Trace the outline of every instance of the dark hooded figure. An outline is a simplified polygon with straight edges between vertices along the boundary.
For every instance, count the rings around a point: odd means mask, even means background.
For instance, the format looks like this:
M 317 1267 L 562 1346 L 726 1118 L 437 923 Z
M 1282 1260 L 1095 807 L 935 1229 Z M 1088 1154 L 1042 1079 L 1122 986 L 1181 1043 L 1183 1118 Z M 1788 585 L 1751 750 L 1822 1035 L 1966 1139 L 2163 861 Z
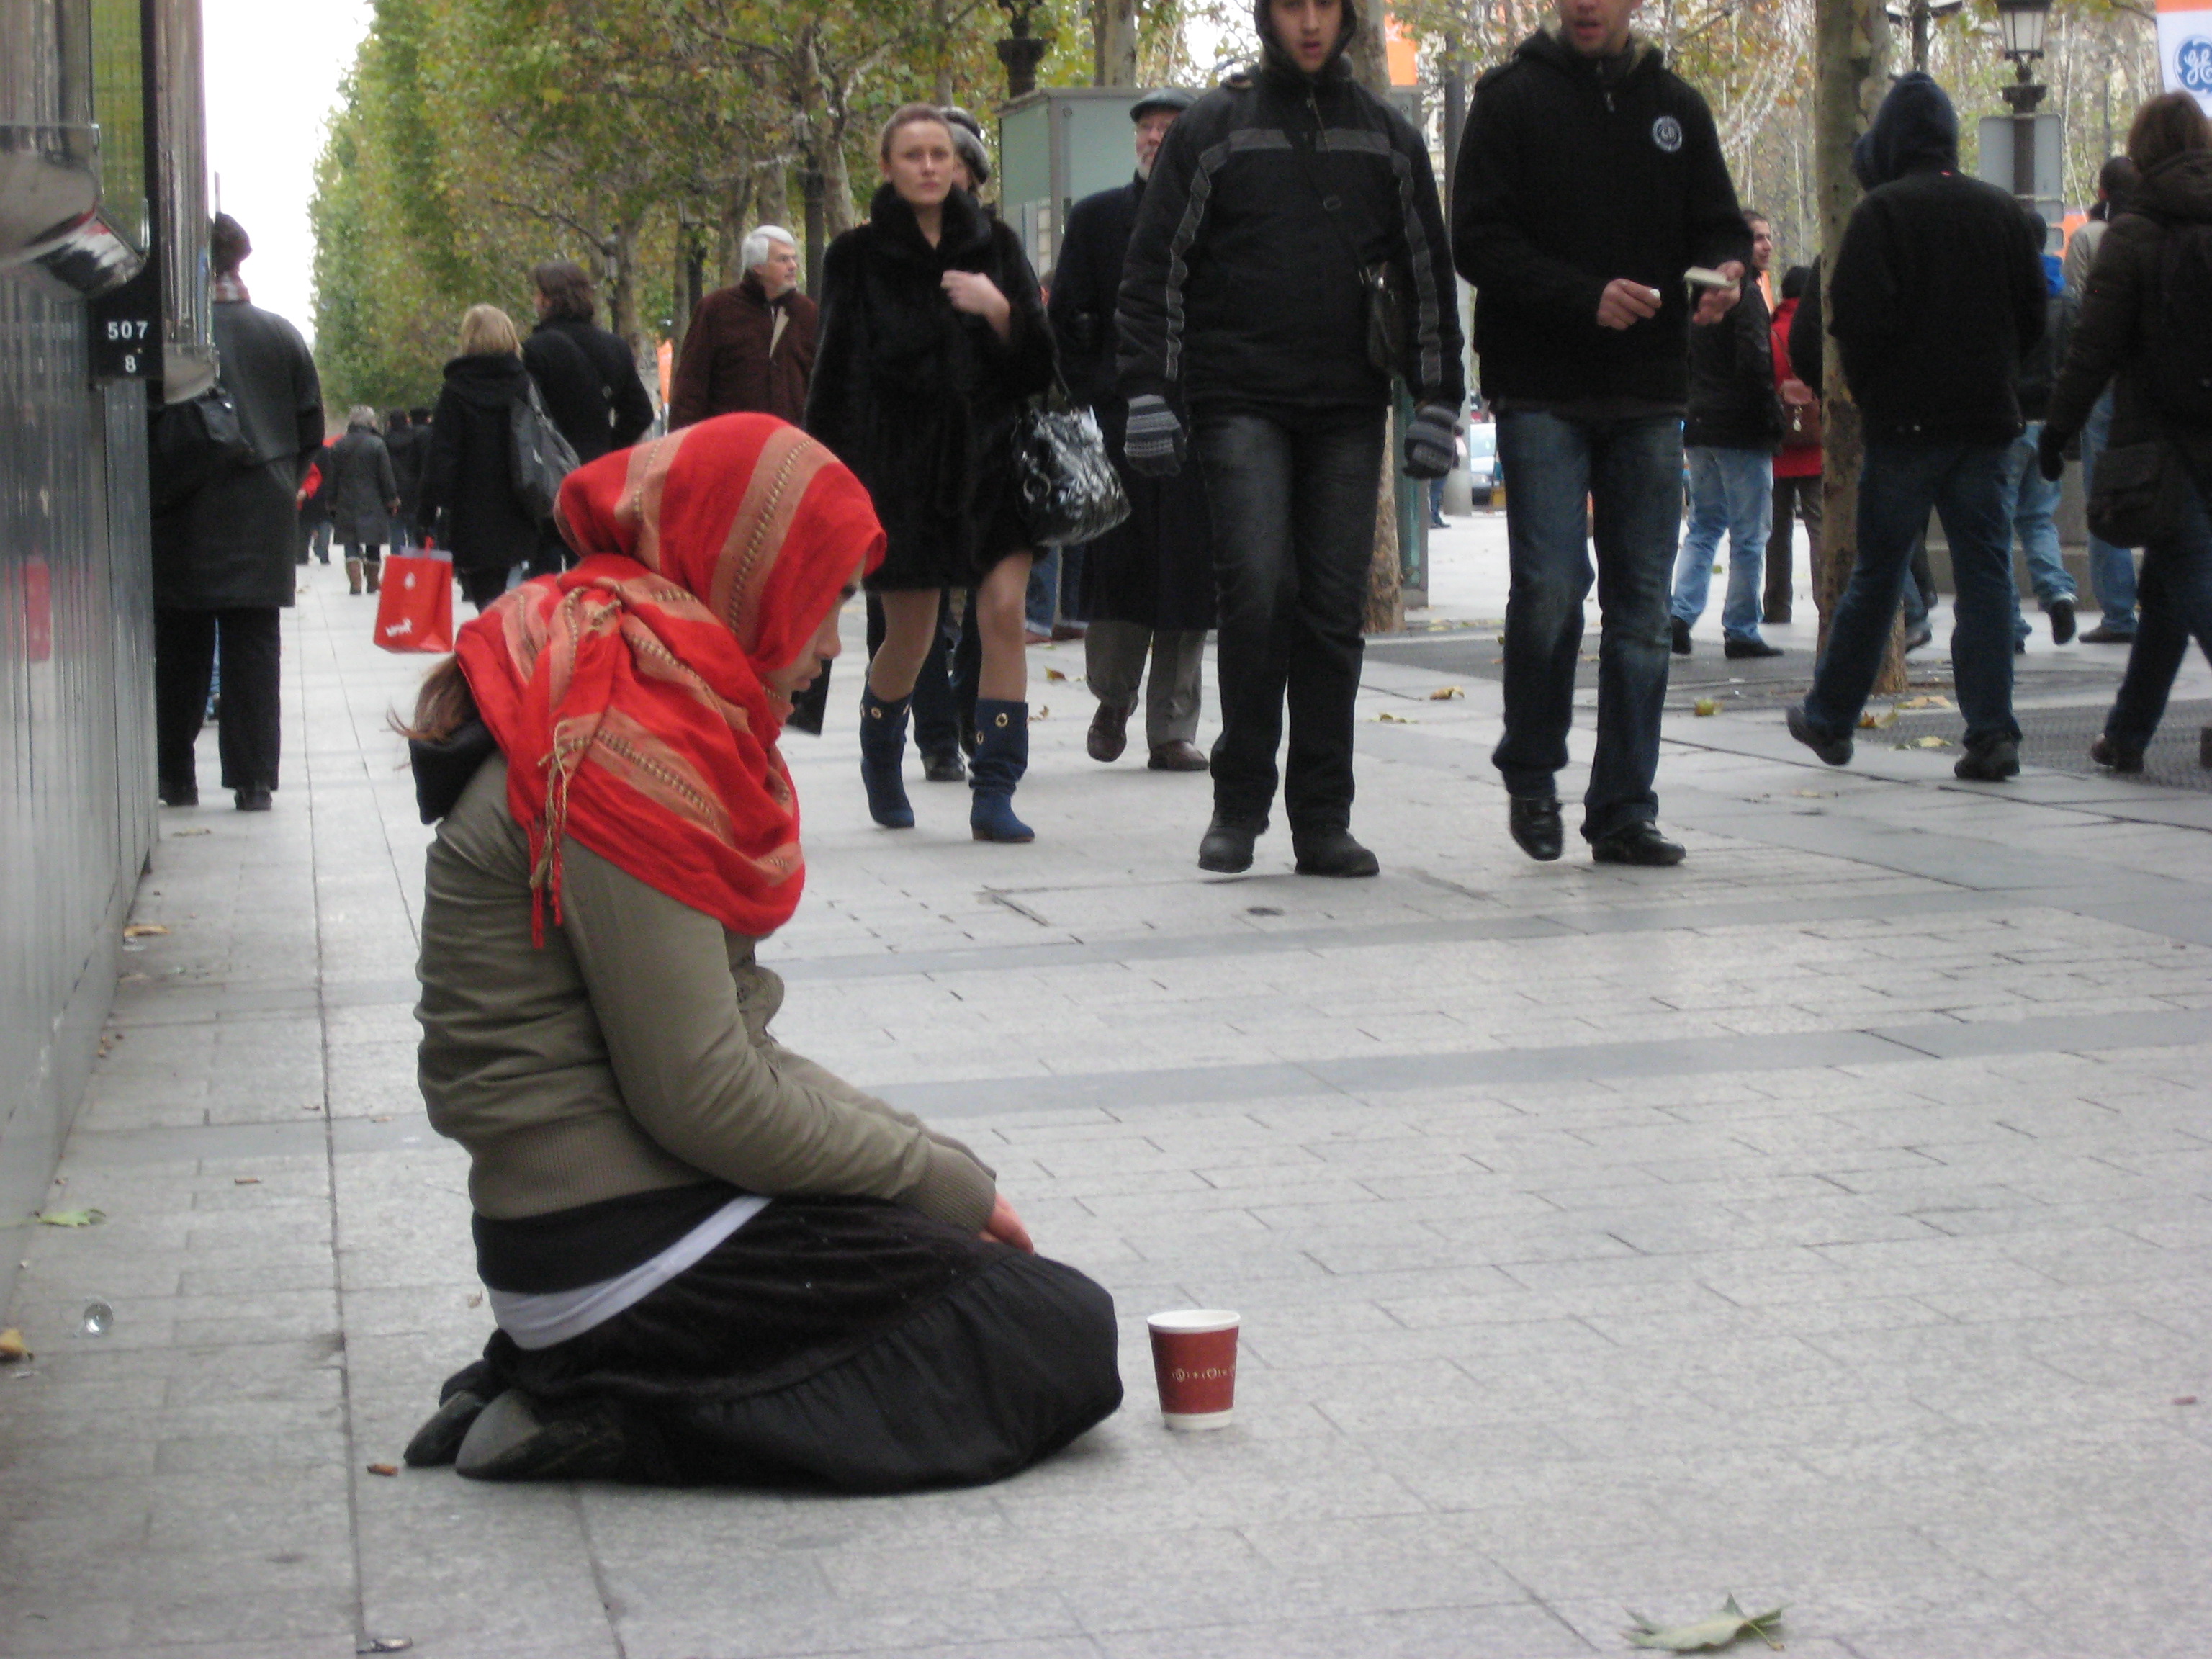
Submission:
M 1790 732 L 1832 765 L 1849 762 L 1853 732 L 1882 658 L 1911 550 L 1931 508 L 1942 518 L 1958 593 L 1952 653 L 1966 748 L 1954 769 L 1962 779 L 1995 782 L 2017 775 L 2019 730 L 2012 713 L 2014 589 L 2006 453 L 2023 428 L 2018 394 L 2020 363 L 2045 328 L 2046 283 L 2040 251 L 2026 214 L 2008 194 L 1957 172 L 1957 119 L 1949 99 L 1930 76 L 1915 70 L 1899 78 L 1854 150 L 1854 167 L 1869 191 L 1853 212 L 1826 287 L 1826 319 L 1865 422 L 1855 565 L 1810 694 L 1787 715 Z
M 1136 472 L 1166 477 L 1180 471 L 1188 437 L 1208 498 L 1219 610 L 1218 671 L 1223 730 L 1212 751 L 1214 816 L 1198 851 L 1202 870 L 1246 870 L 1273 804 L 1286 706 L 1290 737 L 1281 790 L 1301 874 L 1371 877 L 1379 863 L 1352 835 L 1353 713 L 1392 375 L 1402 377 L 1419 406 L 1407 441 L 1407 471 L 1425 480 L 1449 471 L 1464 384 L 1450 260 L 1425 142 L 1403 118 L 1354 82 L 1343 55 L 1359 27 L 1352 0 L 1257 0 L 1261 61 L 1197 100 L 1166 133 L 1136 217 L 1118 299 L 1118 389 L 1129 399 L 1124 453 Z M 1376 326 L 1376 285 L 1395 298 L 1401 327 Z

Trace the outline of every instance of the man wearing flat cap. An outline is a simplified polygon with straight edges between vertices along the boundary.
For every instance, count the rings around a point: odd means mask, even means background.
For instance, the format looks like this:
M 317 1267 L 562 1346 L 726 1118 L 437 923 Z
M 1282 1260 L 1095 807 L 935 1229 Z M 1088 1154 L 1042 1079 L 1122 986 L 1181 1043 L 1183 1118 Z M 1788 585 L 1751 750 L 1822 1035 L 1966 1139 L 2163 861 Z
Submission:
M 1110 763 L 1125 751 L 1127 726 L 1143 686 L 1148 764 L 1154 770 L 1204 772 L 1208 761 L 1196 744 L 1205 632 L 1213 624 L 1213 578 L 1206 494 L 1194 468 L 1173 477 L 1148 477 L 1130 470 L 1123 450 L 1128 404 L 1115 390 L 1115 310 L 1131 234 L 1160 143 L 1194 94 L 1172 86 L 1146 92 L 1132 106 L 1136 165 L 1130 184 L 1087 197 L 1070 209 L 1047 308 L 1073 398 L 1095 410 L 1133 506 L 1130 518 L 1092 544 L 1082 567 L 1087 680 L 1099 703 L 1087 737 L 1087 752 L 1097 761 Z

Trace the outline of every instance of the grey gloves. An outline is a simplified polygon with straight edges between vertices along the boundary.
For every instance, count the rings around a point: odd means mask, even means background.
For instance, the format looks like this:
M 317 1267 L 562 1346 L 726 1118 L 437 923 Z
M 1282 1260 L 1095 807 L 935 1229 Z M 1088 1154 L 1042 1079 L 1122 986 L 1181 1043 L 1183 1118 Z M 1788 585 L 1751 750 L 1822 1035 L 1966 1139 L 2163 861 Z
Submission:
M 1164 398 L 1157 394 L 1142 394 L 1130 400 L 1124 447 L 1129 465 L 1135 472 L 1146 477 L 1172 477 L 1181 471 L 1187 438 L 1182 422 Z
M 1451 471 L 1455 457 L 1455 434 L 1456 411 L 1446 406 L 1432 404 L 1419 404 L 1407 432 L 1405 445 L 1407 474 L 1417 479 L 1431 480 L 1445 477 Z

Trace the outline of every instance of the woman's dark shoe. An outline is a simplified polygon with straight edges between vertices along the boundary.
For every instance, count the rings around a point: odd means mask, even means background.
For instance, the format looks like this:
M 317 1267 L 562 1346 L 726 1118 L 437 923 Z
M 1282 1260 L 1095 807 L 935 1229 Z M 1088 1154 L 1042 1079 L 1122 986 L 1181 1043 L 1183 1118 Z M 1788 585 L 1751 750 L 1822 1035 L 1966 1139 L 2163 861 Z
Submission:
M 860 728 L 860 769 L 871 817 L 879 826 L 893 829 L 911 828 L 915 819 L 902 784 L 902 767 L 910 697 L 888 702 L 864 688 Z
M 2094 763 L 2117 774 L 2140 775 L 2144 769 L 2144 750 L 2122 745 L 2108 734 L 2101 733 L 2093 740 L 2089 749 L 2089 755 Z
M 1379 873 L 1379 861 L 1374 853 L 1358 842 L 1346 829 L 1333 828 L 1302 832 L 1293 830 L 1292 836 L 1296 872 L 1302 875 L 1345 878 L 1370 878 Z
M 961 783 L 966 780 L 966 764 L 957 744 L 951 748 L 935 751 L 925 751 L 923 755 L 923 770 L 926 781 Z
M 626 1443 L 613 1408 L 602 1401 L 565 1409 L 556 1415 L 544 1411 L 520 1389 L 509 1389 L 486 1404 L 463 1436 L 455 1459 L 456 1472 L 466 1478 L 493 1481 L 611 1478 L 619 1472 Z
M 1591 842 L 1592 857 L 1595 862 L 1656 867 L 1678 866 L 1686 857 L 1686 848 L 1664 837 L 1650 821 L 1635 821 Z
M 1027 702 L 978 699 L 975 714 L 976 745 L 968 779 L 971 788 L 971 834 L 975 840 L 1024 844 L 1036 839 L 1034 831 L 1014 815 L 1011 799 L 1026 769 L 1028 753 L 1028 707 Z
M 1253 862 L 1255 842 L 1263 828 L 1228 820 L 1217 811 L 1201 841 L 1197 860 L 1200 869 L 1218 873 L 1238 873 L 1249 869 Z
M 1533 860 L 1544 862 L 1558 860 L 1564 852 L 1561 811 L 1556 794 L 1540 797 L 1511 797 L 1509 805 L 1509 827 L 1515 842 Z

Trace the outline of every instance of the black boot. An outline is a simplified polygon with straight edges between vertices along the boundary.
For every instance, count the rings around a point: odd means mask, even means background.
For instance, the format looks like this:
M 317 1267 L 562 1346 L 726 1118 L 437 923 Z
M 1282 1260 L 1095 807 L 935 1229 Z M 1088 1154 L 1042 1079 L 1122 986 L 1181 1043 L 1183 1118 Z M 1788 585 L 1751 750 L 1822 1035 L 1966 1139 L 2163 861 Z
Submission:
M 971 832 L 975 840 L 1027 843 L 1034 840 L 1034 831 L 1014 815 L 1010 801 L 1026 769 L 1028 753 L 1028 706 L 1025 702 L 978 699 L 975 723 L 976 744 L 969 777 L 971 789 Z
M 915 819 L 903 787 L 902 769 L 909 698 L 888 702 L 865 688 L 861 703 L 860 740 L 862 776 L 872 818 L 881 827 L 901 829 L 913 827 Z

